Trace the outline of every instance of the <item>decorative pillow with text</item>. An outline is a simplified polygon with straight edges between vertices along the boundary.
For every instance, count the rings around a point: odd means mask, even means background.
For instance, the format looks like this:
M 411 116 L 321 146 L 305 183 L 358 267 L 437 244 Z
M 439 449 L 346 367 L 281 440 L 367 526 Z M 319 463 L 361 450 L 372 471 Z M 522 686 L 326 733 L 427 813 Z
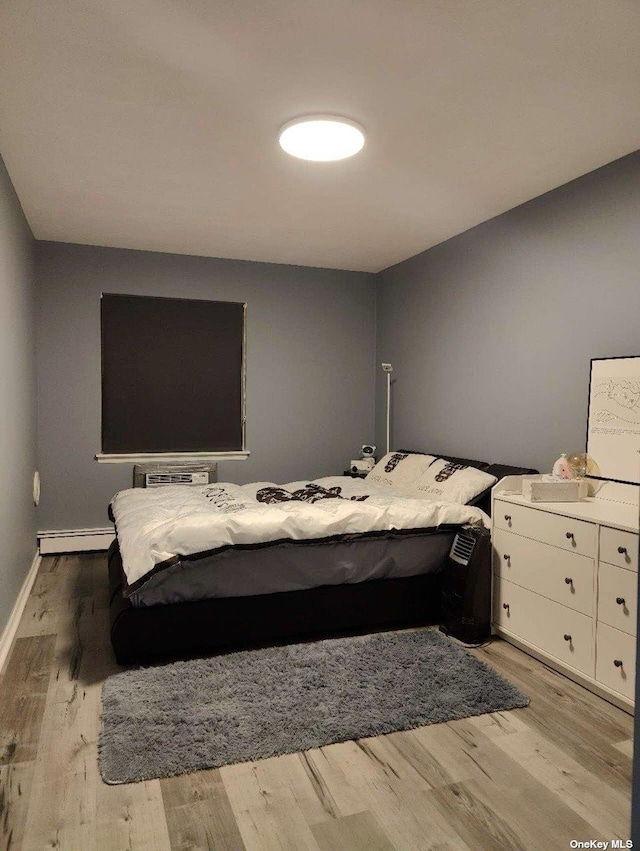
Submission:
M 434 456 L 410 453 L 392 452 L 385 455 L 367 475 L 366 480 L 377 485 L 399 488 L 409 485 L 425 473 L 431 464 L 436 460 Z
M 403 496 L 428 499 L 434 501 L 442 500 L 462 504 L 468 503 L 496 482 L 496 477 L 472 467 L 438 458 L 416 479 L 402 485 L 401 490 Z

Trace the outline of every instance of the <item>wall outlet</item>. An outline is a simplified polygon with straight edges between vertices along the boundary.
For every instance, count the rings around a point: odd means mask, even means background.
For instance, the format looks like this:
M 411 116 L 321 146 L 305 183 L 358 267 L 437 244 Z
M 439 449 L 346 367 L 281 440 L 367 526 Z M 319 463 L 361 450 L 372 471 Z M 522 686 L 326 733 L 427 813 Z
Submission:
M 39 472 L 35 470 L 33 477 L 33 501 L 35 506 L 39 505 L 41 489 L 40 476 Z

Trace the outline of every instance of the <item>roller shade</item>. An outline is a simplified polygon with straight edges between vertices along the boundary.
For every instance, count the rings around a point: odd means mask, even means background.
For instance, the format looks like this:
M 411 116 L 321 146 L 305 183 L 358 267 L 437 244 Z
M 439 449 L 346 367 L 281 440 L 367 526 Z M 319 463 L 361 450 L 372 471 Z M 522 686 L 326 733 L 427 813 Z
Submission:
M 241 303 L 103 293 L 101 301 L 102 367 L 102 453 L 226 452 L 244 449 L 244 418 L 245 305 Z

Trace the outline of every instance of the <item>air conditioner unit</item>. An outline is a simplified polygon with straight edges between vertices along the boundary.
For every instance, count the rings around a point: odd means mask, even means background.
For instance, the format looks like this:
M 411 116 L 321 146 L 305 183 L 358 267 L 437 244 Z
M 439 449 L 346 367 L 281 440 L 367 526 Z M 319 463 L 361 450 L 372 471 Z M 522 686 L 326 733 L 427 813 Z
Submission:
M 143 487 L 152 488 L 170 485 L 202 486 L 217 481 L 217 463 L 209 463 L 196 465 L 192 464 L 139 464 L 134 466 L 133 487 Z

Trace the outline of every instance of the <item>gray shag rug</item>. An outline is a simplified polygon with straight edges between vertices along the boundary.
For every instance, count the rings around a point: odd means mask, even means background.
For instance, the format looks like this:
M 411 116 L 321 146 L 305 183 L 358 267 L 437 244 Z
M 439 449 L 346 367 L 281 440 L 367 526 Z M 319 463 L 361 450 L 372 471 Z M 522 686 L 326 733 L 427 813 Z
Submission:
M 249 651 L 124 672 L 109 677 L 103 688 L 102 729 L 99 742 L 99 767 L 105 783 L 118 784 L 158 778 L 301 751 L 343 741 L 362 738 L 528 705 L 529 699 L 481 661 L 435 630 L 419 630 L 350 637 Z

